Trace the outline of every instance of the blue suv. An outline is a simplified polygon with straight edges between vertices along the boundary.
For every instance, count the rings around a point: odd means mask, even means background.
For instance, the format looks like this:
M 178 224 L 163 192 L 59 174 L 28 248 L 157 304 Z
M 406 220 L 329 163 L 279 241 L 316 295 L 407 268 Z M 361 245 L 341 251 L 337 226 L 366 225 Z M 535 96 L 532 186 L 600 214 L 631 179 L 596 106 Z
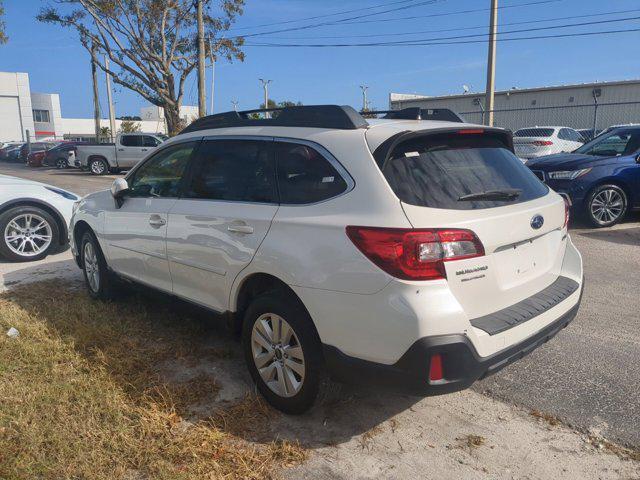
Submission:
M 640 209 L 640 125 L 615 128 L 595 138 L 573 152 L 550 155 L 529 160 L 525 163 L 539 178 L 557 192 L 569 197 L 574 210 L 585 214 L 590 223 L 596 227 L 612 226 L 621 220 L 630 209 Z

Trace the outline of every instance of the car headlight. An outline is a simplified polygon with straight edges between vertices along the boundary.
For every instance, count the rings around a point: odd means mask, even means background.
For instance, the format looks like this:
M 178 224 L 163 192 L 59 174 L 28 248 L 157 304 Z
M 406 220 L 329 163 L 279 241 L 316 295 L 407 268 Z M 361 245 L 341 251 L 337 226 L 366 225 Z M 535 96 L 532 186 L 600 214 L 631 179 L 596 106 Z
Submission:
M 78 200 L 74 202 L 72 208 L 72 215 L 75 215 L 77 211 L 80 206 L 82 200 Z
M 573 180 L 586 174 L 590 172 L 592 168 L 587 168 L 585 169 L 576 170 L 568 171 L 556 171 L 548 172 L 549 178 L 557 180 Z
M 74 201 L 79 199 L 79 197 L 71 193 L 64 190 L 53 187 L 45 186 L 44 188 L 61 196 L 65 198 L 70 200 L 74 200 Z

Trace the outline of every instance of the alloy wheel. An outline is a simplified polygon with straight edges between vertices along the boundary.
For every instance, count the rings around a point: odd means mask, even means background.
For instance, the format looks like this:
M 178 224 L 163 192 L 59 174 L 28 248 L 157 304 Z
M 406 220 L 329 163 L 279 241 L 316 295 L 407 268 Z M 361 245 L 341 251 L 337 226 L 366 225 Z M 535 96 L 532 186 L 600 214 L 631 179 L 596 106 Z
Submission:
M 98 160 L 91 162 L 91 170 L 93 174 L 99 175 L 103 174 L 105 172 L 106 168 L 103 162 Z
M 18 215 L 9 221 L 4 232 L 4 241 L 8 248 L 14 253 L 23 257 L 33 257 L 41 254 L 50 246 L 52 239 L 52 228 L 48 221 L 39 215 L 32 213 L 27 213 Z
M 602 224 L 608 224 L 617 221 L 624 211 L 625 205 L 624 199 L 619 191 L 612 189 L 606 189 L 597 193 L 591 201 L 590 209 L 592 217 L 598 222 Z
M 56 163 L 56 165 L 58 169 L 62 169 L 66 168 L 67 164 L 67 161 L 63 159 L 58 159 Z
M 251 337 L 251 348 L 255 365 L 263 381 L 273 392 L 282 397 L 291 397 L 297 394 L 303 386 L 305 375 L 305 360 L 301 344 L 292 327 L 279 315 L 272 313 L 265 313 L 256 320 L 253 326 Z
M 98 292 L 100 284 L 99 269 L 98 258 L 94 247 L 91 242 L 86 242 L 84 248 L 83 256 L 84 262 L 84 268 L 86 273 L 86 277 L 90 288 L 93 292 Z

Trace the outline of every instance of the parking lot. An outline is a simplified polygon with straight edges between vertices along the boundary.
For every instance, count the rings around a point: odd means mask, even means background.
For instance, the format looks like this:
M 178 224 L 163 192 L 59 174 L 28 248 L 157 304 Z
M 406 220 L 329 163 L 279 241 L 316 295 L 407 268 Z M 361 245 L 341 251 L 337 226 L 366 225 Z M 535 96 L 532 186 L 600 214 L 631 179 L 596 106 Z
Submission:
M 584 260 L 586 285 L 582 307 L 575 321 L 551 342 L 535 351 L 528 357 L 474 386 L 474 390 L 489 396 L 558 417 L 564 422 L 581 430 L 596 432 L 610 439 L 635 447 L 640 445 L 640 366 L 640 313 L 638 298 L 640 283 L 637 267 L 640 263 L 640 216 L 635 212 L 621 224 L 609 229 L 592 229 L 574 222 L 570 233 Z M 0 174 L 13 175 L 52 184 L 80 194 L 85 194 L 108 187 L 116 175 L 98 177 L 76 170 L 28 169 L 21 165 L 1 163 Z M 36 267 L 25 265 L 18 270 L 14 265 L 2 264 L 0 270 L 6 283 L 18 284 Z M 53 265 L 57 265 L 68 275 L 79 278 L 80 273 L 69 261 L 69 252 L 56 255 Z M 55 269 L 49 272 L 49 276 L 57 276 Z

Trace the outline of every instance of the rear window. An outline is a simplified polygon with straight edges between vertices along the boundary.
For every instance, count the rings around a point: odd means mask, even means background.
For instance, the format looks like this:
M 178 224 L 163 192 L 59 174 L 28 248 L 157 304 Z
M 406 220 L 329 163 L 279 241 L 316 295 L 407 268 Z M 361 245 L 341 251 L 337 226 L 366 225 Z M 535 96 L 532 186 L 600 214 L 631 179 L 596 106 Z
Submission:
M 554 134 L 554 129 L 550 128 L 528 128 L 517 130 L 514 134 L 515 137 L 550 137 Z
M 397 146 L 383 167 L 383 173 L 392 189 L 401 201 L 412 205 L 435 208 L 459 210 L 466 210 L 499 207 L 532 200 L 544 196 L 549 189 L 497 138 L 487 135 L 474 135 L 442 134 L 409 140 Z M 460 199 L 463 197 L 484 192 L 499 191 L 513 192 L 516 189 L 519 194 L 516 198 L 504 199 Z

